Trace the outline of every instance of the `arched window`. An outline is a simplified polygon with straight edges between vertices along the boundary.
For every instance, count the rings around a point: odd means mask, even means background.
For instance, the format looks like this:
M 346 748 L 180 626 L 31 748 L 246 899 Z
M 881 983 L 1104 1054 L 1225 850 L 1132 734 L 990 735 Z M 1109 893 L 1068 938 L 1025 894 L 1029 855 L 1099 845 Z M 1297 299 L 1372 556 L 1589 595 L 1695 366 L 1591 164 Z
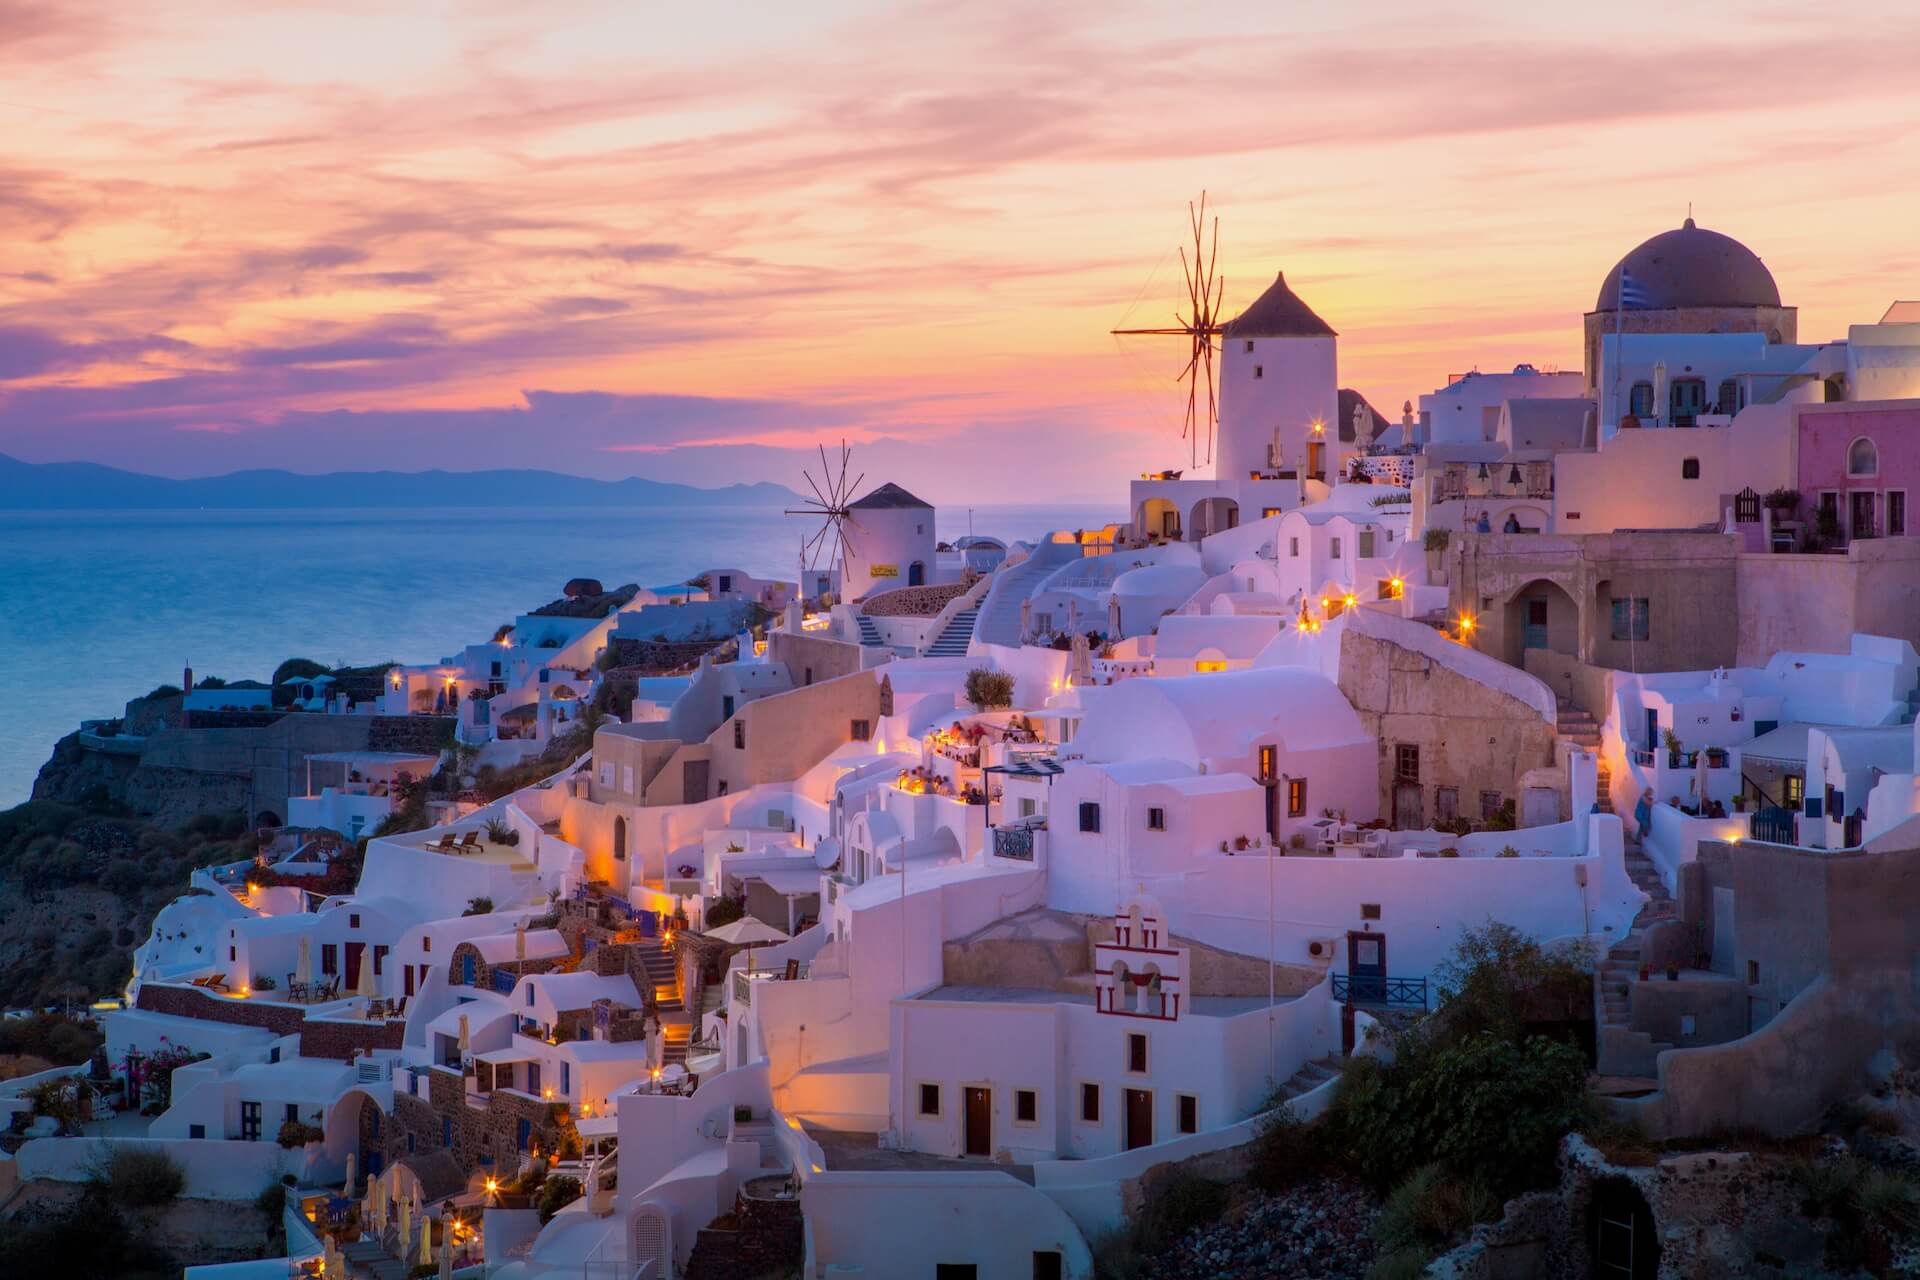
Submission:
M 1723 415 L 1731 416 L 1737 414 L 1744 407 L 1741 384 L 1735 379 L 1724 379 L 1718 386 L 1716 412 Z
M 1698 457 L 1687 457 L 1682 460 L 1682 478 L 1686 480 L 1696 480 L 1700 478 L 1700 463 Z
M 1877 447 L 1871 439 L 1864 437 L 1856 439 L 1849 447 L 1847 457 L 1848 475 L 1853 477 L 1872 476 L 1877 475 Z
M 1653 388 L 1651 382 L 1637 382 L 1631 387 L 1628 412 L 1638 417 L 1650 417 L 1653 412 Z

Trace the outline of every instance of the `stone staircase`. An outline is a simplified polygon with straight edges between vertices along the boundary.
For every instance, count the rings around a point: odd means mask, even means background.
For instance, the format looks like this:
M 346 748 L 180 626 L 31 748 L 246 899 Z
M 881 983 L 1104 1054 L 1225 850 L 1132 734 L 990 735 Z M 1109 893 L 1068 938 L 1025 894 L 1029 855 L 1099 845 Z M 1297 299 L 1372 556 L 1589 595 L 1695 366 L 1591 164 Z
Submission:
M 860 643 L 864 646 L 880 646 L 884 642 L 873 619 L 861 612 L 855 615 L 860 637 Z
M 651 991 L 661 1020 L 661 1043 L 662 1065 L 685 1064 L 693 1034 L 692 1020 L 688 1017 L 683 993 L 680 987 L 676 954 L 671 944 L 659 941 L 642 945 L 639 951 L 643 972 L 635 981 L 643 981 Z
M 1648 963 L 1647 929 L 1676 918 L 1676 906 L 1652 862 L 1636 837 L 1627 839 L 1625 865 L 1633 881 L 1650 899 L 1635 918 L 1627 935 L 1611 947 L 1595 972 L 1597 1071 L 1602 1075 L 1653 1077 L 1659 1053 L 1674 1046 L 1631 1028 L 1631 991 L 1642 964 Z
M 1597 800 L 1603 812 L 1613 812 L 1610 788 L 1610 770 L 1601 752 L 1602 738 L 1600 725 L 1593 715 L 1564 698 L 1557 699 L 1556 734 L 1564 749 L 1560 754 L 1562 765 L 1573 753 L 1586 752 L 1594 754 L 1597 760 Z
M 927 648 L 923 656 L 932 657 L 963 656 L 967 654 L 979 613 L 978 606 L 961 609 L 954 614 L 942 631 Z
M 1284 1083 L 1281 1089 L 1283 1099 L 1290 1100 L 1300 1096 L 1339 1076 L 1342 1070 L 1341 1062 L 1336 1056 L 1330 1055 L 1319 1059 L 1307 1062 Z

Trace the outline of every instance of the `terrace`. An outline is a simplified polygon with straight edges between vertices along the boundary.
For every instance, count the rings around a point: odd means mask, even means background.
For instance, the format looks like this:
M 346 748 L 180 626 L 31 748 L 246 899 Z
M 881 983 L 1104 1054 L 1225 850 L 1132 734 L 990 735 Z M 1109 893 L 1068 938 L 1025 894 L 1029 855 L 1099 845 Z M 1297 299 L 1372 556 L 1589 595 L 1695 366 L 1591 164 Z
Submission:
M 409 833 L 390 838 L 403 847 L 478 861 L 484 864 L 504 866 L 516 871 L 533 871 L 535 865 L 516 843 L 506 843 L 484 829 L 478 830 Z

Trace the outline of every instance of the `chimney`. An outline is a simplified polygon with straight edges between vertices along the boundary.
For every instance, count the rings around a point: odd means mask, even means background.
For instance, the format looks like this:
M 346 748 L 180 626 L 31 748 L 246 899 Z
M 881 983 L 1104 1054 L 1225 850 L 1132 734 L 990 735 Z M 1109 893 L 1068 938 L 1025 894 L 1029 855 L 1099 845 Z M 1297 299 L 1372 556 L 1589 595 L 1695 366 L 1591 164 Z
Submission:
M 193 671 L 190 665 L 184 668 L 182 685 L 183 693 L 192 693 L 194 685 Z

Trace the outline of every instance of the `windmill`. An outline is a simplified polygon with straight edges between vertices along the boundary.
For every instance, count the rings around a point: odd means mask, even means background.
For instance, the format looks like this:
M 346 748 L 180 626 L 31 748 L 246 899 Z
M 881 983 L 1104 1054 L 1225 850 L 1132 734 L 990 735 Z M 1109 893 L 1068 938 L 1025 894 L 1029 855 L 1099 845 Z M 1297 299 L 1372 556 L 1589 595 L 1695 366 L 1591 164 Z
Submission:
M 1211 462 L 1218 407 L 1214 371 L 1215 341 L 1224 330 L 1219 318 L 1225 281 L 1215 276 L 1218 227 L 1217 215 L 1208 225 L 1204 190 L 1197 205 L 1189 203 L 1191 258 L 1185 245 L 1180 252 L 1187 294 L 1187 309 L 1184 315 L 1176 311 L 1172 327 L 1111 330 L 1114 336 L 1185 336 L 1190 342 L 1190 356 L 1177 380 L 1187 383 L 1188 395 L 1181 438 L 1189 440 L 1193 466 Z M 1207 441 L 1206 458 L 1201 458 L 1198 441 L 1202 426 L 1201 380 L 1205 379 L 1204 426 Z
M 851 519 L 850 510 L 855 495 L 865 475 L 862 471 L 850 484 L 847 479 L 850 461 L 850 450 L 843 439 L 840 445 L 839 468 L 835 474 L 823 444 L 820 448 L 821 475 L 817 483 L 809 469 L 802 472 L 814 496 L 802 499 L 803 507 L 785 510 L 784 515 L 810 517 L 820 521 L 819 527 L 800 544 L 800 561 L 802 579 L 815 568 L 824 552 L 829 571 L 839 561 L 849 540 L 844 526 Z

